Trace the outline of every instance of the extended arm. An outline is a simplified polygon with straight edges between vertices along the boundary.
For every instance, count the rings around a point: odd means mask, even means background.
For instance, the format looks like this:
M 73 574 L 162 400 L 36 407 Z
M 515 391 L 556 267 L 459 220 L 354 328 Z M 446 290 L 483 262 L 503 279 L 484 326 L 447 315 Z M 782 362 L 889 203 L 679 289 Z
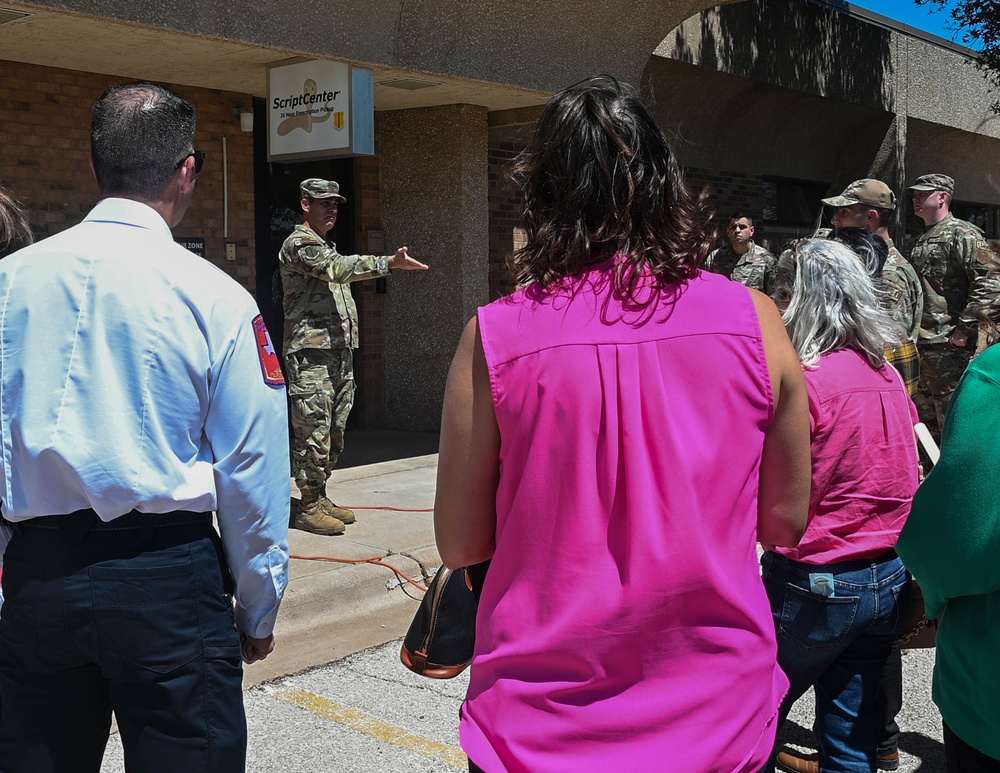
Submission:
M 751 290 L 759 318 L 775 402 L 775 416 L 765 435 L 761 465 L 758 501 L 758 539 L 762 543 L 788 547 L 797 545 L 807 527 L 811 473 L 808 396 L 800 364 L 774 303 L 762 294 Z
M 361 255 L 341 255 L 319 236 L 308 229 L 299 228 L 283 248 L 279 260 L 289 270 L 329 282 L 343 284 L 386 275 L 390 269 L 411 270 L 427 269 L 426 265 L 409 256 L 407 247 L 401 247 L 391 256 Z
M 390 256 L 357 255 L 347 256 L 340 255 L 333 250 L 327 274 L 328 281 L 340 283 L 347 283 L 385 275 L 390 270 L 425 270 L 429 267 L 409 256 L 407 246 L 398 249 L 394 255 Z
M 445 565 L 453 569 L 491 559 L 495 549 L 496 514 L 495 505 L 499 474 L 500 437 L 493 406 L 489 375 L 477 321 L 474 317 L 466 326 L 449 371 L 443 409 L 434 515 L 435 533 L 439 552 Z

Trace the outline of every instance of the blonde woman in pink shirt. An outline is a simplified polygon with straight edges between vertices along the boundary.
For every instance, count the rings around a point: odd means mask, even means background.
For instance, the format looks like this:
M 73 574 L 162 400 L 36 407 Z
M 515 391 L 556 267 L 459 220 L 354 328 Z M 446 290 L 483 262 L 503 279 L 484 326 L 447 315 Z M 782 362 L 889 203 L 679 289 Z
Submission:
M 812 480 L 808 527 L 797 547 L 769 546 L 762 559 L 763 575 L 778 635 L 778 662 L 792 684 L 781 708 L 782 721 L 793 703 L 811 686 L 816 687 L 815 728 L 819 741 L 818 770 L 870 773 L 876 769 L 876 752 L 882 721 L 876 699 L 882 672 L 897 632 L 900 595 L 906 593 L 909 577 L 894 549 L 918 484 L 918 464 L 913 429 L 917 414 L 899 374 L 885 360 L 884 351 L 904 339 L 905 331 L 881 309 L 867 271 L 850 248 L 832 241 L 817 239 L 802 242 L 783 255 L 778 267 L 777 294 L 786 326 L 805 373 L 810 405 Z M 815 768 L 817 763 L 779 752 L 775 763 L 784 772 Z
M 527 242 L 510 261 L 520 290 L 483 308 L 467 326 L 450 370 L 443 414 L 435 518 L 438 546 L 445 565 L 459 567 L 493 559 L 482 590 L 469 693 L 461 711 L 460 737 L 473 771 L 615 771 L 620 770 L 757 771 L 767 762 L 787 681 L 776 665 L 775 633 L 757 565 L 756 540 L 794 546 L 805 527 L 809 471 L 807 401 L 802 373 L 775 306 L 765 295 L 698 269 L 712 243 L 702 200 L 688 193 L 668 143 L 632 89 L 604 76 L 566 89 L 553 98 L 540 117 L 534 138 L 515 166 L 524 193 Z

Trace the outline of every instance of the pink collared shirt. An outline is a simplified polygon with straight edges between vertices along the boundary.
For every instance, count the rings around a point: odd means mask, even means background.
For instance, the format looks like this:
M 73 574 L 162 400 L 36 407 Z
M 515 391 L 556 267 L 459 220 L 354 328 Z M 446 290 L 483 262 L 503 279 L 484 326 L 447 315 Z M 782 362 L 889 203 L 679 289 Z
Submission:
M 918 420 L 916 410 L 897 373 L 888 364 L 877 370 L 858 352 L 848 349 L 822 356 L 815 367 L 805 369 L 810 404 L 812 467 L 812 487 L 809 525 L 797 548 L 771 548 L 793 560 L 819 565 L 874 557 L 894 548 L 909 511 L 919 480 L 919 473 L 913 425 Z

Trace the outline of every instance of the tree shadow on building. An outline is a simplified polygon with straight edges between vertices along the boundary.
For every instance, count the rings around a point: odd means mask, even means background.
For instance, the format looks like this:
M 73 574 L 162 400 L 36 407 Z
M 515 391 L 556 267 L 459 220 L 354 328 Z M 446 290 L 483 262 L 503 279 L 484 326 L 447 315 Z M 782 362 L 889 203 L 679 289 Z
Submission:
M 894 112 L 892 37 L 890 31 L 840 12 L 799 0 L 778 4 L 767 0 L 749 0 L 742 3 L 707 10 L 693 17 L 675 29 L 655 51 L 658 55 L 786 88 Z
M 901 42 L 890 30 L 838 11 L 801 0 L 781 4 L 756 0 L 707 10 L 684 21 L 656 48 L 644 75 L 644 91 L 657 106 L 657 117 L 669 130 L 677 128 L 679 156 L 708 175 L 744 177 L 751 181 L 775 178 L 827 186 L 824 196 L 836 195 L 852 180 L 876 176 L 901 193 L 905 181 L 906 118 L 897 115 L 894 50 Z

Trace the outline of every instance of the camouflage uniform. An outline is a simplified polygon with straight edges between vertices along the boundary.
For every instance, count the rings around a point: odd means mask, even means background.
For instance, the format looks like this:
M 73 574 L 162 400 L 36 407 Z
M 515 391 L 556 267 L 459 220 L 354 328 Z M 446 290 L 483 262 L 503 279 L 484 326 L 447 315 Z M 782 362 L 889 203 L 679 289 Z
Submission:
M 916 400 L 922 419 L 939 440 L 950 398 L 959 379 L 973 356 L 977 343 L 978 325 L 976 315 L 979 308 L 997 308 L 1000 303 L 1000 294 L 987 283 L 988 255 L 984 234 L 978 227 L 949 215 L 922 233 L 913 249 L 910 260 L 921 280 L 924 294 L 924 305 L 919 340 L 921 363 L 920 390 Z M 970 339 L 967 346 L 959 348 L 949 343 L 949 337 L 956 331 L 966 333 Z
M 353 351 L 359 346 L 357 309 L 350 290 L 350 282 L 388 275 L 391 256 L 344 256 L 339 254 L 334 243 L 326 240 L 305 224 L 299 224 L 283 244 L 279 256 L 285 318 L 284 353 L 293 432 L 292 474 L 300 488 L 323 487 L 344 447 L 344 431 L 354 398 Z
M 750 249 L 745 255 L 737 255 L 730 244 L 711 252 L 705 264 L 705 270 L 720 274 L 751 288 L 756 289 L 770 296 L 774 292 L 777 266 L 777 258 L 767 250 L 752 241 Z
M 919 280 L 914 269 L 889 239 L 889 256 L 883 267 L 880 280 L 876 283 L 882 306 L 894 320 L 904 327 L 910 340 L 900 347 L 886 351 L 887 358 L 902 374 L 911 398 L 917 394 L 920 370 L 916 342 L 919 332 L 923 307 L 923 296 Z

